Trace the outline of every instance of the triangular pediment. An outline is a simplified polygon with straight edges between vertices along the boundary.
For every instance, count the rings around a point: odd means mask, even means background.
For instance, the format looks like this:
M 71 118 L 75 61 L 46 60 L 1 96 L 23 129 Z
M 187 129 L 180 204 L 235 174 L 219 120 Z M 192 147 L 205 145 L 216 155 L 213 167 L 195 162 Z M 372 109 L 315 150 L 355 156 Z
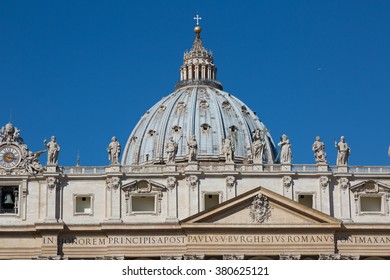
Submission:
M 259 187 L 207 210 L 199 213 L 181 221 L 182 225 L 190 227 L 198 225 L 228 226 L 247 227 L 266 227 L 268 228 L 289 226 L 298 228 L 302 226 L 309 227 L 330 227 L 339 228 L 341 225 L 341 221 L 312 208 L 303 205 L 290 199 L 262 187 Z
M 373 193 L 384 192 L 389 193 L 390 191 L 390 186 L 382 182 L 375 180 L 366 180 L 351 186 L 351 188 L 350 188 L 352 192 L 357 193 Z

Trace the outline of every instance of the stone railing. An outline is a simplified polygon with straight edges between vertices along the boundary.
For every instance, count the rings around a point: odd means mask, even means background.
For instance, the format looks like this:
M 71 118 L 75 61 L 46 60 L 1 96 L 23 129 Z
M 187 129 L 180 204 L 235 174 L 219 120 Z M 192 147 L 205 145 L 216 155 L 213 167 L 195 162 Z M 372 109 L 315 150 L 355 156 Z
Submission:
M 66 174 L 104 174 L 106 171 L 106 167 L 104 166 L 66 166 L 61 168 L 63 173 Z
M 197 170 L 205 172 L 222 172 L 226 171 L 249 172 L 258 172 L 277 173 L 283 171 L 287 171 L 279 164 L 266 164 L 262 165 L 250 164 L 237 164 L 233 165 L 217 164 L 199 164 Z M 133 173 L 137 174 L 144 173 L 148 174 L 155 173 L 160 174 L 170 172 L 179 172 L 181 173 L 187 171 L 187 164 L 179 164 L 175 165 L 133 165 L 121 166 L 121 172 L 129 174 Z M 65 166 L 67 167 L 61 167 L 63 174 L 72 174 L 76 175 L 81 174 L 105 174 L 110 166 Z M 356 174 L 390 174 L 390 166 L 346 166 L 345 172 Z M 317 164 L 292 164 L 290 172 L 306 173 L 329 172 L 336 173 L 340 172 L 339 166 L 325 166 L 325 169 L 319 170 Z

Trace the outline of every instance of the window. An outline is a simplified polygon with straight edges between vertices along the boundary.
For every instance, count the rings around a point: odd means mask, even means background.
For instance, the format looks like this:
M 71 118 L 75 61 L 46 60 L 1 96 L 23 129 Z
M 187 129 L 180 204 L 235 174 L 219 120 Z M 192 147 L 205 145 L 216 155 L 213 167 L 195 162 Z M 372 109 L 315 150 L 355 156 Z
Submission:
M 382 197 L 380 196 L 361 196 L 360 199 L 360 209 L 362 213 L 381 213 L 382 211 Z
M 313 195 L 311 194 L 299 194 L 298 197 L 298 201 L 299 203 L 308 207 L 309 207 L 313 208 Z
M 134 195 L 136 196 L 131 196 L 131 212 L 134 213 L 156 213 L 156 196 L 154 195 L 144 195 L 140 196 L 138 195 Z
M 0 214 L 18 214 L 19 192 L 19 187 L 12 186 L 6 187 L 8 186 L 2 186 L 4 187 L 0 187 Z
M 220 195 L 218 194 L 207 193 L 205 194 L 204 195 L 204 210 L 210 209 L 211 208 L 219 204 L 220 202 Z
M 89 194 L 90 195 L 75 195 L 74 200 L 75 206 L 74 213 L 78 215 L 83 215 L 81 214 L 88 215 L 92 215 L 93 213 L 93 196 Z

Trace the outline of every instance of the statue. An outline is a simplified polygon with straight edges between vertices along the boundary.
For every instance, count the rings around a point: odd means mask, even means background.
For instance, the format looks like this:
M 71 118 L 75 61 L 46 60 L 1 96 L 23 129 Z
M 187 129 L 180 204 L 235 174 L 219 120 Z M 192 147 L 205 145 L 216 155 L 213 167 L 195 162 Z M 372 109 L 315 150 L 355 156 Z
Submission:
M 312 146 L 312 151 L 313 149 L 315 159 L 317 163 L 327 163 L 326 154 L 324 150 L 325 146 L 325 145 L 321 140 L 319 136 L 317 136 L 315 141 Z
M 23 140 L 20 136 L 20 134 L 21 130 L 17 129 L 12 123 L 8 123 L 0 129 L 0 142 L 18 142 L 19 144 L 23 144 Z
M 189 156 L 188 160 L 189 162 L 196 161 L 197 157 L 197 148 L 198 150 L 197 142 L 195 136 L 196 135 L 191 135 L 188 142 Z
M 119 157 L 121 152 L 121 148 L 120 145 L 115 136 L 113 136 L 111 141 L 107 149 L 109 155 L 108 158 L 111 162 L 111 164 L 119 164 Z
M 290 164 L 292 159 L 292 151 L 290 142 L 288 138 L 285 134 L 283 134 L 280 139 L 280 141 L 278 144 L 279 147 L 281 147 L 280 156 L 280 163 L 283 164 Z
M 253 137 L 252 147 L 251 148 L 252 152 L 252 156 L 253 162 L 258 164 L 262 164 L 263 160 L 263 155 L 265 146 L 265 142 L 264 138 L 261 133 L 260 129 L 256 129 L 254 132 Z
M 59 145 L 56 141 L 56 137 L 52 135 L 51 140 L 51 141 L 47 143 L 46 139 L 44 139 L 44 144 L 48 149 L 48 160 L 47 164 L 50 165 L 57 165 L 58 161 L 58 155 L 60 150 L 60 146 Z
M 335 147 L 336 147 L 338 151 L 337 155 L 337 159 L 336 164 L 339 165 L 347 165 L 348 163 L 348 159 L 350 152 L 350 148 L 346 142 L 345 144 L 345 140 L 344 136 L 341 136 L 340 141 L 337 143 L 335 140 Z
M 233 162 L 234 152 L 234 150 L 230 137 L 226 137 L 228 138 L 222 140 L 222 149 L 225 157 L 225 161 L 231 163 Z
M 166 151 L 168 155 L 167 163 L 173 163 L 175 162 L 175 158 L 177 151 L 178 145 L 173 139 L 173 137 L 170 137 L 165 147 Z
M 39 157 L 41 154 L 46 152 L 46 150 L 40 150 L 42 151 L 34 152 L 28 151 L 27 155 L 25 159 L 25 167 L 29 174 L 36 174 L 42 172 L 43 168 L 39 161 Z

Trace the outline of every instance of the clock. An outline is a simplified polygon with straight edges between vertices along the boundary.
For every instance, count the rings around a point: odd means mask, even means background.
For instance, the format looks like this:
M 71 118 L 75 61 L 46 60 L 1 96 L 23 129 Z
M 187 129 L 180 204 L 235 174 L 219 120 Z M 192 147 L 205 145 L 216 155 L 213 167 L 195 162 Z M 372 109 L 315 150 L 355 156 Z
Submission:
M 18 166 L 21 160 L 21 153 L 20 149 L 16 146 L 11 144 L 12 145 L 6 145 L 0 146 L 0 167 L 2 167 L 6 169 L 11 169 Z

